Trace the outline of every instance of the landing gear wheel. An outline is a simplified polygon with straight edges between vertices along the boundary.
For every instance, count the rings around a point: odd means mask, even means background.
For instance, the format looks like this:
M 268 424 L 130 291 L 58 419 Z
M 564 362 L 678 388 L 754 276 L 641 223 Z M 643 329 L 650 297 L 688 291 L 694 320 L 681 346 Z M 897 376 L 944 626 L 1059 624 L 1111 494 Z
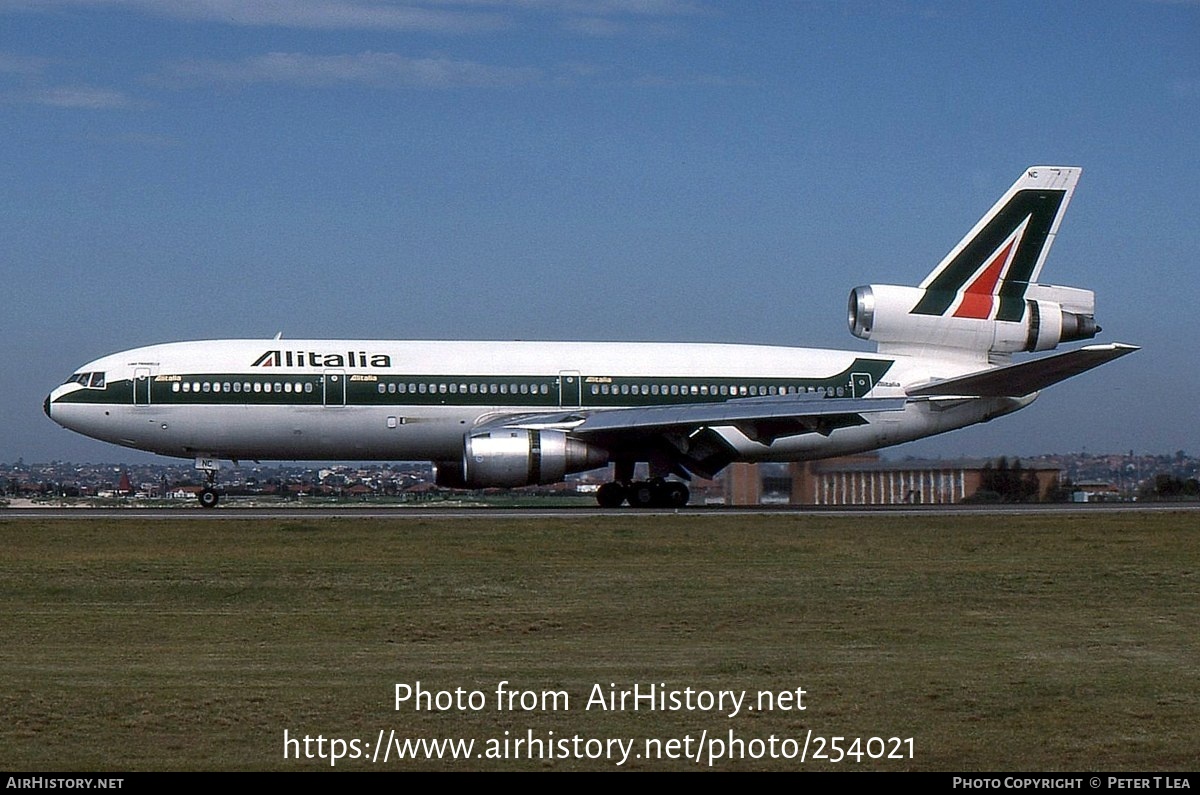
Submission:
M 631 484 L 628 488 L 628 500 L 631 507 L 638 508 L 648 508 L 659 504 L 659 494 L 660 490 L 654 482 L 639 481 Z
M 219 494 L 214 488 L 206 487 L 199 492 L 197 496 L 201 506 L 206 509 L 211 509 L 216 507 L 219 501 Z
M 663 491 L 663 502 L 667 507 L 676 508 L 681 508 L 686 506 L 690 498 L 690 492 L 686 485 L 677 481 L 670 481 L 665 484 Z
M 615 482 L 609 482 L 600 486 L 596 495 L 600 507 L 605 508 L 617 508 L 621 506 L 626 498 L 625 488 L 619 483 Z

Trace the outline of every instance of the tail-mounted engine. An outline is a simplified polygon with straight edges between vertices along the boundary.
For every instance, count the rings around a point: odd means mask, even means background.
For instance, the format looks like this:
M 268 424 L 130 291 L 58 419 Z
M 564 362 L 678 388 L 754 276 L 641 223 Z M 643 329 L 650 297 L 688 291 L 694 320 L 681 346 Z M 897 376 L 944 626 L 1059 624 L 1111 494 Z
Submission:
M 946 347 L 973 351 L 1006 353 L 1050 350 L 1060 343 L 1093 338 L 1100 330 L 1094 319 L 1094 292 L 1087 290 L 1029 283 L 1023 297 L 961 294 L 951 303 L 923 288 L 889 285 L 858 286 L 850 294 L 848 310 L 849 327 L 854 336 L 878 342 L 881 349 L 916 346 Z
M 566 474 L 598 468 L 608 463 L 608 452 L 571 437 L 560 430 L 498 429 L 467 434 L 464 438 L 464 453 L 461 461 L 436 463 L 436 483 L 441 486 L 456 488 L 515 487 L 562 482 Z

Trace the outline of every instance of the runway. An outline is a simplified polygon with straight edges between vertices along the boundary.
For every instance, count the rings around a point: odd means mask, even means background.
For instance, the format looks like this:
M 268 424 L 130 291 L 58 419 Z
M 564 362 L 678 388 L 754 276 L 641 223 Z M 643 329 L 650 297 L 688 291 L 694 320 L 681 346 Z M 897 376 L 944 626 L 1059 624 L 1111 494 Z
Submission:
M 244 507 L 229 505 L 213 510 L 196 507 L 146 508 L 122 508 L 52 507 L 0 509 L 0 519 L 104 519 L 125 518 L 171 520 L 274 520 L 304 518 L 335 519 L 410 519 L 417 520 L 522 519 L 575 518 L 580 519 L 671 516 L 718 517 L 727 516 L 854 516 L 878 518 L 908 516 L 1059 515 L 1174 512 L 1200 513 L 1200 502 L 977 504 L 908 506 L 849 506 L 829 507 L 807 506 L 699 506 L 676 509 L 604 509 L 597 507 L 544 507 L 449 506 L 445 507 L 381 506 Z

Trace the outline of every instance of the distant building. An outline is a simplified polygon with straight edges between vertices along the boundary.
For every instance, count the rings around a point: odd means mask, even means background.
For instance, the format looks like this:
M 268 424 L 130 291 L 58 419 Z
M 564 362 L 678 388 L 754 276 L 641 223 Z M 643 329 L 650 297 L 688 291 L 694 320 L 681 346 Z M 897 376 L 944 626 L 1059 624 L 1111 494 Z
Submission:
M 790 479 L 789 504 L 824 506 L 869 505 L 954 504 L 973 496 L 979 490 L 990 461 L 981 459 L 884 461 L 876 454 L 863 455 L 788 464 Z M 755 505 L 763 502 L 764 480 L 756 464 L 733 464 L 724 472 L 726 503 L 732 505 Z M 1059 467 L 1042 464 L 1023 465 L 1022 473 L 1033 472 L 1038 482 L 1038 498 L 1043 500 L 1059 481 Z M 772 491 L 778 492 L 778 478 L 771 477 Z
M 725 504 L 734 506 L 741 505 L 757 505 L 761 503 L 762 487 L 762 479 L 759 464 L 739 463 L 730 464 L 723 473 L 725 492 Z
M 1071 495 L 1072 502 L 1092 502 L 1115 501 L 1120 499 L 1119 489 L 1114 484 L 1104 481 L 1080 481 L 1074 484 L 1074 489 Z

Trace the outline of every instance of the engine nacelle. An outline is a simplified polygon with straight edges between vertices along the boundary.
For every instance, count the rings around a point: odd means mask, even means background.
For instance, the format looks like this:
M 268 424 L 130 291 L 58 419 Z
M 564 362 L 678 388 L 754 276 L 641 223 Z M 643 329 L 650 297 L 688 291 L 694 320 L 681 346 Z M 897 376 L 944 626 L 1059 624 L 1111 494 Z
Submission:
M 1101 330 L 1094 321 L 1094 295 L 1091 291 L 1049 285 L 1029 284 L 1019 307 L 1020 315 L 1011 320 L 998 319 L 989 307 L 1000 299 L 986 295 L 969 309 L 952 304 L 939 315 L 920 310 L 924 304 L 938 303 L 927 299 L 927 290 L 915 287 L 888 285 L 857 286 L 850 294 L 848 310 L 849 328 L 855 336 L 877 342 L 882 347 L 930 346 L 1003 353 L 1050 350 L 1060 343 L 1092 338 Z M 981 304 L 986 305 L 987 311 L 981 311 Z
M 498 429 L 467 434 L 464 438 L 464 453 L 460 462 L 438 462 L 435 466 L 435 477 L 437 485 L 454 488 L 516 487 L 561 482 L 567 474 L 598 468 L 608 463 L 607 451 L 571 437 L 560 430 Z

